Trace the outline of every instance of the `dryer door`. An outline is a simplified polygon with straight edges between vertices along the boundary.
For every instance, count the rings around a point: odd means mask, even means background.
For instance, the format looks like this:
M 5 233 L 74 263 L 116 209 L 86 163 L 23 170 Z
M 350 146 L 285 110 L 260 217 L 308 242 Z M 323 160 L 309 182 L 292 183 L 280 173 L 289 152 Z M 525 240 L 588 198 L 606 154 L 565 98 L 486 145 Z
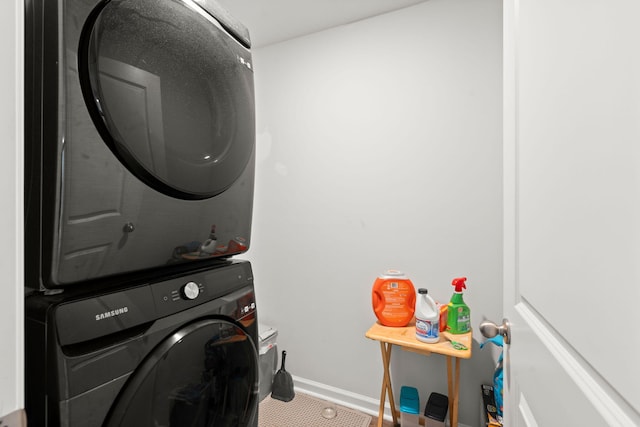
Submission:
M 155 349 L 131 376 L 118 397 L 107 418 L 106 427 L 126 426 L 139 427 L 173 426 L 178 427 L 237 427 L 254 425 L 257 416 L 258 364 L 256 347 L 248 334 L 235 324 L 221 319 L 202 319 L 186 326 L 175 332 Z
M 148 185 L 165 194 L 182 199 L 205 199 L 223 192 L 236 181 L 248 164 L 255 144 L 253 72 L 249 50 L 223 28 L 221 24 L 195 2 L 178 0 L 113 0 L 102 2 L 91 14 L 82 31 L 78 60 L 79 72 L 84 99 L 95 126 L 110 149 L 131 172 Z

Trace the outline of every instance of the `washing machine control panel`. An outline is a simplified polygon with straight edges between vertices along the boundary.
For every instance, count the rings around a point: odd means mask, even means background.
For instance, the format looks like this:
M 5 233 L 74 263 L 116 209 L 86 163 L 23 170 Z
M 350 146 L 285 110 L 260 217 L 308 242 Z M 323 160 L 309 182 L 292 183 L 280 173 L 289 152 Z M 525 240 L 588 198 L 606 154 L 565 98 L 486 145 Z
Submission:
M 243 286 L 253 282 L 250 266 L 247 262 L 239 262 L 230 265 L 191 273 L 187 276 L 178 277 L 160 282 L 152 283 L 150 287 L 155 299 L 159 316 L 166 316 L 223 296 Z M 246 315 L 252 310 L 251 301 L 243 303 L 242 308 L 248 307 L 239 314 Z
M 181 292 L 182 296 L 185 298 L 189 300 L 193 300 L 197 298 L 198 297 L 200 293 L 200 289 L 198 284 L 192 281 L 190 281 L 182 287 Z

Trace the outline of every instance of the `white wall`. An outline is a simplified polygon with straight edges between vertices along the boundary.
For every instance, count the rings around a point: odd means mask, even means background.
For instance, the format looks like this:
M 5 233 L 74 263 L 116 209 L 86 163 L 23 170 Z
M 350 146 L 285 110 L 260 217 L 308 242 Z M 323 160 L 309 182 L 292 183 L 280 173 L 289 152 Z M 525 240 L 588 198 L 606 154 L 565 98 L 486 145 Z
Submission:
M 23 278 L 23 253 L 22 249 L 23 197 L 22 123 L 23 113 L 22 101 L 23 62 L 22 58 L 23 42 L 23 3 L 19 0 L 0 2 L 0 53 L 3 58 L 3 65 L 0 69 L 0 147 L 0 192 L 3 202 L 3 207 L 0 211 L 0 221 L 2 228 L 0 243 L 0 269 L 2 273 L 0 313 L 0 335 L 1 339 L 0 364 L 0 417 L 24 407 L 23 390 Z
M 315 380 L 320 389 L 346 399 L 350 393 L 368 397 L 373 409 L 381 387 L 381 358 L 378 343 L 367 340 L 363 334 L 375 320 L 371 305 L 371 287 L 377 275 L 389 267 L 405 271 L 417 287 L 426 287 L 439 301 L 447 301 L 452 293 L 451 278 L 468 276 L 466 299 L 472 310 L 472 322 L 475 329 L 484 318 L 501 319 L 502 291 L 501 34 L 501 2 L 497 0 L 432 0 L 413 7 L 256 50 L 254 54 L 257 107 L 258 154 L 252 247 L 247 257 L 253 262 L 261 322 L 279 329 L 279 347 L 288 351 L 287 367 L 303 385 Z M 445 358 L 421 356 L 396 350 L 392 356 L 393 383 L 419 387 L 423 406 L 431 390 L 447 394 Z M 470 426 L 479 424 L 480 383 L 491 381 L 493 362 L 488 351 L 475 347 L 473 359 L 462 363 L 460 422 Z

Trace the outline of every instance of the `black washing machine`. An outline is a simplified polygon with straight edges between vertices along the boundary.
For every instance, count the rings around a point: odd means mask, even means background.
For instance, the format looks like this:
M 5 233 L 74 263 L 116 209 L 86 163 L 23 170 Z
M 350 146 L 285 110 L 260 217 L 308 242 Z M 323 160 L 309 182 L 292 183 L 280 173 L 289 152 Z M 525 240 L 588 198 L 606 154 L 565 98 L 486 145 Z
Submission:
M 30 426 L 121 427 L 237 427 L 257 425 L 258 385 L 257 316 L 251 267 L 247 261 L 229 261 L 224 266 L 199 271 L 160 282 L 87 296 L 67 291 L 54 295 L 34 294 L 26 298 L 26 409 Z
M 131 284 L 172 273 L 185 272 L 246 251 L 249 247 L 254 185 L 255 116 L 253 76 L 249 32 L 212 0 L 25 0 L 25 250 L 27 286 L 34 289 L 85 287 L 103 288 L 129 280 Z

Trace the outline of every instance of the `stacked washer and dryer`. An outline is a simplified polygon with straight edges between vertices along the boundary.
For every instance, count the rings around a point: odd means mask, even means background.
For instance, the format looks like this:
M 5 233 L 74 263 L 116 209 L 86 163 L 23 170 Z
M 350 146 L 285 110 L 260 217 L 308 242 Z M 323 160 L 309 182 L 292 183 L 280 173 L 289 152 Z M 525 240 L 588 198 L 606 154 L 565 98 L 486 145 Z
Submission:
M 251 265 L 234 257 L 249 248 L 253 199 L 255 139 L 253 73 L 248 30 L 211 0 L 26 0 L 25 151 L 26 405 L 29 426 L 257 426 L 258 381 L 257 314 Z

